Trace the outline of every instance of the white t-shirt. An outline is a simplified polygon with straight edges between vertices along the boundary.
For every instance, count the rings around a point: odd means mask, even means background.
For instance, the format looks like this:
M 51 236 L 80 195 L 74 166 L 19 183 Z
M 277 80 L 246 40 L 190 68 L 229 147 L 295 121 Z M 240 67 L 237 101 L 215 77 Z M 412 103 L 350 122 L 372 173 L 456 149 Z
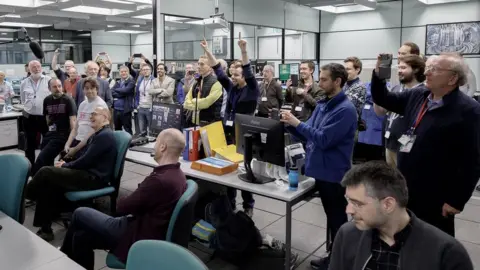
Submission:
M 108 108 L 108 107 L 104 100 L 97 96 L 95 100 L 89 103 L 87 98 L 79 105 L 77 116 L 78 128 L 77 133 L 76 140 L 80 141 L 84 140 L 89 133 L 93 131 L 93 128 L 91 127 L 90 116 L 93 111 L 98 107 Z

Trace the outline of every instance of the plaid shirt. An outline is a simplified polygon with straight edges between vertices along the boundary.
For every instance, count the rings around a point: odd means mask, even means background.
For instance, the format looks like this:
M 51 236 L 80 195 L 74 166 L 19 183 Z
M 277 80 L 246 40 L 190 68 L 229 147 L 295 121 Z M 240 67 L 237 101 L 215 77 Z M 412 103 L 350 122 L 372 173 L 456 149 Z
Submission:
M 370 259 L 365 268 L 365 270 L 400 270 L 400 251 L 408 236 L 411 230 L 411 221 L 404 229 L 394 235 L 395 243 L 393 246 L 390 246 L 382 240 L 379 236 L 378 230 L 374 230 L 373 233 L 371 249 L 372 255 Z

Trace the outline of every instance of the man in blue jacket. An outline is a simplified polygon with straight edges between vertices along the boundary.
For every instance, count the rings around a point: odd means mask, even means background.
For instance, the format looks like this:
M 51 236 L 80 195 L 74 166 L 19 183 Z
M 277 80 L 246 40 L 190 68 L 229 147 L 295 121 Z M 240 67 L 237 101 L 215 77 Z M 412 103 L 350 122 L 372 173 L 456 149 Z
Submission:
M 54 166 L 48 166 L 42 167 L 28 184 L 26 188 L 26 198 L 36 202 L 36 207 L 33 225 L 41 228 L 36 234 L 47 241 L 51 241 L 54 237 L 51 225 L 54 218 L 60 213 L 65 202 L 64 193 L 72 191 L 79 191 L 100 189 L 108 185 L 111 180 L 117 154 L 117 150 L 114 136 L 112 131 L 109 126 L 110 114 L 109 109 L 102 107 L 98 107 L 90 116 L 91 125 L 95 132 L 88 140 L 85 151 L 75 160 L 68 162 L 62 160 L 57 162 Z
M 113 104 L 112 102 L 113 100 L 111 91 L 109 85 L 107 81 L 102 79 L 98 76 L 99 68 L 98 64 L 92 61 L 88 61 L 85 65 L 85 72 L 88 77 L 93 77 L 97 78 L 97 80 L 99 87 L 98 92 L 98 96 L 104 100 L 111 109 Z M 77 108 L 85 98 L 83 91 L 84 85 L 84 78 L 77 83 L 76 87 L 76 91 L 75 100 Z
M 115 84 L 112 88 L 113 103 L 114 111 L 114 122 L 115 130 L 122 130 L 122 126 L 126 132 L 132 134 L 132 113 L 134 105 L 135 83 L 134 79 L 129 76 L 129 68 L 126 66 L 121 66 L 120 69 L 120 75 L 121 79 L 115 83 Z
M 331 63 L 321 67 L 319 82 L 320 88 L 323 89 L 327 98 L 319 101 L 310 118 L 305 122 L 301 122 L 289 111 L 285 110 L 281 112 L 281 121 L 290 125 L 286 129 L 300 140 L 306 143 L 306 159 L 305 174 L 316 179 L 316 184 L 327 218 L 327 222 L 333 244 L 336 233 L 343 224 L 347 222 L 345 190 L 340 183 L 344 175 L 351 167 L 351 158 L 353 150 L 355 133 L 357 126 L 357 112 L 355 107 L 342 90 L 347 80 L 347 71 L 341 64 Z M 316 269 L 328 269 L 330 256 L 311 261 L 311 268 Z

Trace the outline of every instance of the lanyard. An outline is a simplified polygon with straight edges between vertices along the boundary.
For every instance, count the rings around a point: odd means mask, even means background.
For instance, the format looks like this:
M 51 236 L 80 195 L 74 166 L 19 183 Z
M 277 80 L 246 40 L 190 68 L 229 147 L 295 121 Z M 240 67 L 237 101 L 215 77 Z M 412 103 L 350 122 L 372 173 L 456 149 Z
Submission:
M 272 80 L 271 79 L 269 83 L 268 81 L 268 85 L 264 80 L 264 90 L 262 94 L 262 97 L 266 97 L 267 96 L 267 92 L 270 85 L 273 79 Z
M 144 78 L 143 84 L 143 88 L 144 92 L 143 90 L 143 95 L 146 96 L 147 86 L 147 85 L 151 79 L 150 77 L 148 80 L 148 81 Z
M 412 134 L 418 126 L 423 118 L 425 114 L 428 110 L 428 107 L 426 106 L 428 101 L 428 99 L 426 99 L 421 107 L 413 126 L 412 127 Z
M 242 92 L 239 92 L 238 89 L 232 89 L 231 93 L 233 94 L 234 92 L 234 95 L 232 95 L 231 102 L 230 119 L 231 120 L 232 120 L 236 111 L 236 107 L 239 100 L 241 96 Z
M 34 80 L 30 78 L 31 85 L 34 91 L 34 98 L 36 98 L 37 92 L 40 85 L 43 79 L 44 78 L 39 78 L 41 79 L 37 82 L 39 83 L 36 83 L 33 81 Z

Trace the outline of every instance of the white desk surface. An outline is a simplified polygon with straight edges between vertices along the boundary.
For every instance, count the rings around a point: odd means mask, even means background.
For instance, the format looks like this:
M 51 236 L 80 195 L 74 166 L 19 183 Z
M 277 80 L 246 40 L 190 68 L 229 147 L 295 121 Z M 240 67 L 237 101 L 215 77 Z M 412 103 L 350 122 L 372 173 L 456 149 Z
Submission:
M 220 176 L 203 172 L 197 170 L 191 169 L 191 162 L 183 160 L 181 157 L 180 160 L 181 168 L 187 177 L 192 177 L 208 181 L 214 183 L 247 191 L 260 195 L 286 202 L 290 202 L 294 200 L 313 189 L 315 184 L 315 180 L 311 178 L 304 181 L 300 182 L 297 191 L 292 191 L 288 190 L 288 184 L 286 184 L 282 187 L 273 182 L 265 184 L 255 184 L 244 182 L 238 178 L 238 172 L 235 172 Z M 155 167 L 158 166 L 152 157 L 147 153 L 138 152 L 129 150 L 126 155 L 126 160 L 136 163 L 151 167 Z M 151 145 L 145 145 L 145 147 L 149 147 Z
M 84 269 L 73 261 L 68 258 L 64 253 L 54 247 L 2 212 L 0 210 L 0 225 L 3 227 L 0 231 L 0 269 L 37 270 L 80 270 Z
M 12 112 L 14 111 L 10 112 L 0 113 L 0 120 L 4 119 L 5 118 L 18 117 L 22 116 L 22 113 L 20 112 Z

